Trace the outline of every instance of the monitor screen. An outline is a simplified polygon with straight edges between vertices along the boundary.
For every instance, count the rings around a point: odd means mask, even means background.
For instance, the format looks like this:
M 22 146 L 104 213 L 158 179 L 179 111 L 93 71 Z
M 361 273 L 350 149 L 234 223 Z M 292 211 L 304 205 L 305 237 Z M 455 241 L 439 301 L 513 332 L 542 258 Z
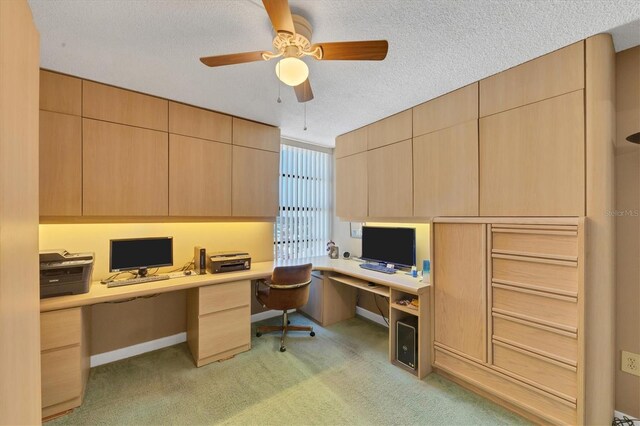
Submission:
M 173 265 L 173 241 L 172 237 L 159 237 L 155 238 L 123 239 L 110 240 L 110 272 L 117 272 L 130 270 Z
M 362 259 L 393 264 L 403 266 L 414 266 L 416 259 L 415 228 L 400 228 L 374 227 L 364 226 L 362 229 Z

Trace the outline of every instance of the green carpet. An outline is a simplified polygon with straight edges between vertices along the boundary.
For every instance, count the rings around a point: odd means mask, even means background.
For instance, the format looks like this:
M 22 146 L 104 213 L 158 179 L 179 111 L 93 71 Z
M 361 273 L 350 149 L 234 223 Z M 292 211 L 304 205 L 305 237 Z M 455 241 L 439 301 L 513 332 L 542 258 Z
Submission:
M 195 367 L 186 344 L 177 345 L 92 369 L 83 405 L 70 414 L 47 423 L 47 426 L 70 424 L 100 425 L 105 424 L 159 424 L 316 425 L 415 425 L 446 424 L 471 425 L 526 424 L 525 420 L 435 374 L 421 381 L 387 362 L 388 329 L 363 319 L 356 318 L 325 328 L 314 325 L 317 334 L 314 338 L 303 332 L 294 332 L 288 337 L 286 353 L 279 353 L 279 339 L 275 333 L 252 339 L 252 350 L 227 361 L 214 363 L 200 368 Z M 308 319 L 294 314 L 291 318 L 293 323 L 309 323 Z M 277 323 L 277 318 L 259 324 Z

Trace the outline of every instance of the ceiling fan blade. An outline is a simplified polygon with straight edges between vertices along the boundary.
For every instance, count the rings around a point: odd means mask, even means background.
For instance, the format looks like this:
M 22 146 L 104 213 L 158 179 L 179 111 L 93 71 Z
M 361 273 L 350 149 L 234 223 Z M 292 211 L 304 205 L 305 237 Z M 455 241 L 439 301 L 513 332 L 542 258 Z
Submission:
M 385 40 L 372 40 L 368 41 L 355 41 L 341 42 L 319 43 L 315 44 L 310 48 L 320 47 L 322 50 L 322 60 L 382 60 L 386 57 L 388 49 L 388 42 Z
M 288 0 L 263 0 L 263 4 L 268 14 L 273 27 L 277 33 L 284 32 L 291 34 L 295 34 L 295 29 L 291 13 L 288 2 Z
M 314 98 L 312 90 L 310 84 L 308 77 L 304 82 L 294 87 L 295 92 L 298 102 L 302 103 L 310 101 Z
M 248 52 L 215 56 L 205 57 L 201 57 L 200 60 L 202 63 L 210 67 L 214 67 L 221 66 L 237 64 L 264 60 L 262 56 L 263 52 L 261 51 L 255 51 L 253 52 Z

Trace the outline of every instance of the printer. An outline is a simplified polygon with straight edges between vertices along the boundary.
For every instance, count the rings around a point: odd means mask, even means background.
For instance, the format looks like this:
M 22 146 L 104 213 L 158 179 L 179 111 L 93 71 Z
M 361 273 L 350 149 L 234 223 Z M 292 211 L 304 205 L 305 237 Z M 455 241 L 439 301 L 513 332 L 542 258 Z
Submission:
M 248 252 L 219 252 L 215 253 L 207 253 L 207 268 L 209 272 L 213 274 L 218 273 L 242 270 L 249 270 L 251 267 L 251 258 Z
M 40 251 L 40 298 L 87 293 L 91 284 L 94 259 L 94 253 L 70 253 L 65 250 Z

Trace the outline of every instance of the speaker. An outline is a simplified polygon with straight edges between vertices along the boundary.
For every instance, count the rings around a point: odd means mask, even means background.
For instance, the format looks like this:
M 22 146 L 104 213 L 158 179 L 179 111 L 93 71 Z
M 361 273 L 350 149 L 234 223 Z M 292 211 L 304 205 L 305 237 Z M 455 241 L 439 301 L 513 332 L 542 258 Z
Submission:
M 206 249 L 195 245 L 194 250 L 194 269 L 197 274 L 206 274 Z
M 417 317 L 412 316 L 396 321 L 396 353 L 397 361 L 412 369 L 417 369 L 418 359 L 418 355 L 417 351 L 418 345 L 418 322 Z

